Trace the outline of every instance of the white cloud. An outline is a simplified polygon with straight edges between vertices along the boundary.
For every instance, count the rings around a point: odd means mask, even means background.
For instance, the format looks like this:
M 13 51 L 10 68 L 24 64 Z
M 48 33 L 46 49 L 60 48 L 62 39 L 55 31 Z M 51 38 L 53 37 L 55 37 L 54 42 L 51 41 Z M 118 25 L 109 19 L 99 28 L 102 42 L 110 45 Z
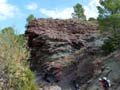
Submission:
M 49 17 L 56 18 L 65 19 L 72 18 L 71 14 L 73 13 L 73 8 L 66 8 L 62 10 L 55 9 L 51 10 L 46 9 L 42 8 L 41 10 L 40 8 L 40 12 L 45 15 Z
M 63 19 L 67 19 L 72 18 L 71 14 L 74 12 L 73 7 L 69 7 L 71 8 L 65 8 L 61 10 L 62 9 L 51 9 L 53 10 L 42 8 L 41 10 L 40 8 L 40 13 L 41 13 L 47 16 L 47 17 L 58 18 Z M 97 18 L 98 14 L 98 11 L 96 6 L 100 5 L 99 2 L 99 0 L 89 0 L 89 3 L 88 4 L 83 6 L 84 10 L 85 10 L 84 14 L 86 15 L 87 19 L 91 17 Z
M 13 18 L 18 12 L 19 11 L 17 7 L 14 5 L 8 3 L 7 0 L 0 0 L 0 20 L 5 20 L 9 18 Z
M 5 0 L 0 0 L 0 3 L 5 3 L 7 1 Z
M 29 10 L 34 10 L 38 8 L 37 4 L 34 2 L 31 3 L 26 6 L 26 8 Z
M 90 0 L 88 4 L 88 5 L 82 7 L 85 9 L 85 12 L 84 12 L 87 18 L 87 19 L 91 17 L 97 18 L 98 14 L 98 10 L 97 10 L 96 6 L 100 5 L 99 2 L 99 0 Z

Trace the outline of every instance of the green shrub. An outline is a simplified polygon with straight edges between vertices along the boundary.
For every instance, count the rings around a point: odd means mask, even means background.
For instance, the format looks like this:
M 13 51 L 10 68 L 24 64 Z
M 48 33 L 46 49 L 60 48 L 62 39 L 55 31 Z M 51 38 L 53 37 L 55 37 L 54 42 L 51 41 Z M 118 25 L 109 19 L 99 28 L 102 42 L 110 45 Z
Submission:
M 108 54 L 116 50 L 120 45 L 120 36 L 119 35 L 117 36 L 112 36 L 107 38 L 109 39 L 105 39 L 104 42 L 104 43 L 101 48 L 105 53 L 106 54 Z
M 25 40 L 21 40 L 23 39 L 21 38 L 26 39 L 22 37 L 18 35 L 17 35 L 14 33 L 8 33 L 13 30 L 11 28 L 9 32 L 9 28 L 6 28 L 0 32 L 0 81 L 1 79 L 0 84 L 0 90 L 38 90 L 38 86 L 36 84 L 35 86 L 34 79 L 34 74 L 30 71 L 29 66 L 27 62 L 27 60 L 29 57 L 29 51 L 26 50 L 26 42 Z
M 95 18 L 91 17 L 87 20 L 90 21 L 97 21 Z

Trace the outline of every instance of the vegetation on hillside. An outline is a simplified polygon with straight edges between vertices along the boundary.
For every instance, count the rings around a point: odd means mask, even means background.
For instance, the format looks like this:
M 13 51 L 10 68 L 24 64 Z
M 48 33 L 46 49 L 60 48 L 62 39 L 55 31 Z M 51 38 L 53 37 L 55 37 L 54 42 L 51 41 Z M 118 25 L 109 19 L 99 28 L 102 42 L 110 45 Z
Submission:
M 91 17 L 87 20 L 90 21 L 96 21 L 96 19 L 92 17 Z
M 99 26 L 102 32 L 106 31 L 109 36 L 108 39 L 107 38 L 104 42 L 104 46 L 103 44 L 102 48 L 106 53 L 114 52 L 112 51 L 116 50 L 120 45 L 120 37 L 119 39 L 120 33 L 120 27 L 119 29 L 120 25 L 120 0 L 100 0 L 100 5 L 102 5 L 97 7 L 99 12 L 98 20 Z
M 30 71 L 27 60 L 29 57 L 29 51 L 27 51 L 26 46 L 26 41 L 24 35 L 16 35 L 13 28 L 11 27 L 7 27 L 0 31 L 0 90 L 38 90 L 38 87 L 35 85 L 34 80 L 34 74 Z

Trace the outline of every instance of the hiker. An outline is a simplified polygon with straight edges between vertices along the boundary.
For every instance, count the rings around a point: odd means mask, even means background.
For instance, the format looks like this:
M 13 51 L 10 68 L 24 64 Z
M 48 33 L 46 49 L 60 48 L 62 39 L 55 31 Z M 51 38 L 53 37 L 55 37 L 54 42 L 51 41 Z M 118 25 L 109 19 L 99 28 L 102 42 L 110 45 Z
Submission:
M 104 89 L 105 90 L 109 90 L 110 85 L 111 87 L 110 81 L 111 80 L 109 80 L 105 77 L 101 78 L 99 78 L 99 80 L 102 85 Z

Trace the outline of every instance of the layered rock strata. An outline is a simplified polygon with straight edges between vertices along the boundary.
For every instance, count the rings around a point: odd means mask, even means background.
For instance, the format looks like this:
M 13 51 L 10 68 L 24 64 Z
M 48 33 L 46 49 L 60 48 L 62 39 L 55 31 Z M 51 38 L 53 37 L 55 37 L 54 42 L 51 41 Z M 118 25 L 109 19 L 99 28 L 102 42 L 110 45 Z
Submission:
M 92 24 L 87 22 L 83 22 L 75 20 L 69 19 L 70 20 L 48 19 L 36 19 L 27 25 L 26 37 L 27 35 L 28 37 L 28 44 L 31 49 L 31 53 L 30 64 L 31 69 L 36 71 L 42 74 L 41 76 L 48 81 L 48 82 L 52 80 L 56 82 L 61 81 L 68 77 L 70 81 L 71 80 L 70 77 L 76 78 L 76 68 L 78 68 L 77 65 L 80 66 L 79 63 L 83 62 L 82 61 L 78 61 L 77 57 L 76 52 L 81 52 L 81 48 L 85 48 L 87 47 L 89 42 L 94 40 L 94 36 L 92 36 L 98 32 L 98 28 L 96 24 Z M 87 57 L 84 55 L 80 57 L 83 58 Z M 93 70 L 92 68 L 88 71 L 92 71 Z M 92 65 L 92 63 L 89 64 Z M 85 71 L 84 69 L 83 72 Z M 84 67 L 84 64 L 83 65 Z M 88 73 L 89 75 L 89 72 Z

